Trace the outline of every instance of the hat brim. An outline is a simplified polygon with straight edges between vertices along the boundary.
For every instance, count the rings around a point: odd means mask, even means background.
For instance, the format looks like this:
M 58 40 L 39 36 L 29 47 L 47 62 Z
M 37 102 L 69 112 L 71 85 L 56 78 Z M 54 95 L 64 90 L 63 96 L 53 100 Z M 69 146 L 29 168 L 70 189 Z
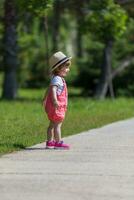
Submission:
M 51 71 L 53 71 L 58 67 L 68 61 L 72 59 L 72 57 L 68 57 L 62 61 L 57 63 L 54 67 L 51 68 Z

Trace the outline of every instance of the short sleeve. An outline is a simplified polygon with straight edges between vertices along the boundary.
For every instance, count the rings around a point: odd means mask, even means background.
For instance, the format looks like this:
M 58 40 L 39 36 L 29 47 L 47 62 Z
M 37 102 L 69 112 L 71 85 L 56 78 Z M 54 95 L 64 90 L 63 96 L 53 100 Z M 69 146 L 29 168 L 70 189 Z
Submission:
M 54 76 L 51 80 L 51 85 L 62 86 L 63 86 L 63 82 L 61 77 L 59 76 Z

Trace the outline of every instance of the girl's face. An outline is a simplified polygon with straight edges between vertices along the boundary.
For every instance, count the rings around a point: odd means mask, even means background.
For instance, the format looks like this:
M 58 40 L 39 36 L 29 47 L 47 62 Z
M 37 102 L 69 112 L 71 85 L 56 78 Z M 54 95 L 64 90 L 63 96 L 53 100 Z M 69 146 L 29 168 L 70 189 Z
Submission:
M 71 63 L 70 62 L 66 62 L 60 70 L 59 73 L 59 75 L 63 77 L 67 76 L 67 75 L 70 70 L 69 66 L 70 66 Z

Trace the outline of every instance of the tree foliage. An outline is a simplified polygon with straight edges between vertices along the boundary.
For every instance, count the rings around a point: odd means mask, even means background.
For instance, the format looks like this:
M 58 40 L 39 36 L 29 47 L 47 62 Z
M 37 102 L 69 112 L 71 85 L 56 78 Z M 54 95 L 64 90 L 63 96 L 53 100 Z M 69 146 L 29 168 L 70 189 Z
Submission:
M 115 92 L 117 94 L 132 94 L 134 90 L 133 81 L 133 57 L 134 50 L 133 39 L 133 30 L 134 19 L 130 20 L 130 16 L 133 17 L 133 6 L 129 3 L 122 4 L 122 1 L 118 0 L 114 1 L 114 0 L 68 0 L 69 1 L 61 0 L 28 0 L 30 1 L 24 0 L 19 1 L 15 0 L 17 8 L 16 10 L 17 28 L 18 39 L 16 38 L 19 46 L 18 53 L 19 64 L 17 68 L 17 77 L 20 86 L 31 87 L 45 87 L 49 78 L 46 72 L 47 64 L 46 65 L 47 44 L 49 44 L 49 52 L 60 50 L 68 54 L 73 56 L 71 73 L 67 79 L 70 85 L 75 83 L 80 86 L 91 96 L 93 96 L 97 84 L 100 77 L 100 73 L 104 62 L 103 56 L 106 51 L 107 45 L 113 43 L 110 47 L 110 54 L 112 51 L 112 58 L 109 66 L 113 77 L 114 77 L 114 86 L 116 83 Z M 6 48 L 3 42 L 3 8 L 4 0 L 0 0 L 0 40 L 1 44 L 0 69 L 4 71 L 4 65 L 2 65 L 3 51 L 2 47 Z M 129 81 L 125 78 L 129 76 Z M 11 36 L 11 31 L 9 35 Z
M 24 12 L 30 12 L 36 15 L 37 16 L 42 16 L 46 15 L 46 14 L 51 7 L 54 0 L 38 0 L 40 1 L 34 0 L 22 0 L 20 1 L 16 0 L 16 3 L 19 9 Z
M 127 15 L 124 9 L 123 9 L 119 6 L 121 5 L 115 4 L 113 0 L 103 0 L 101 1 L 97 0 L 93 0 L 95 1 L 91 1 L 90 7 L 90 11 L 86 19 L 86 27 L 87 31 L 92 31 L 98 38 L 100 40 L 104 42 L 106 42 L 110 40 L 114 40 L 117 39 L 123 34 L 126 29 L 126 25 Z

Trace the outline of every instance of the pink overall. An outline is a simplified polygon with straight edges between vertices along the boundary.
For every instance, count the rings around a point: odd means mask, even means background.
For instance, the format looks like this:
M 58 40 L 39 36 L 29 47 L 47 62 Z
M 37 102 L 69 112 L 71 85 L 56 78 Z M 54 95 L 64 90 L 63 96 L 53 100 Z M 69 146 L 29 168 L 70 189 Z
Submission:
M 44 104 L 46 113 L 47 113 L 48 119 L 54 122 L 59 122 L 63 121 L 64 117 L 65 117 L 65 113 L 67 109 L 67 105 L 68 97 L 67 87 L 64 79 L 62 79 L 63 81 L 63 86 L 64 84 L 63 90 L 59 96 L 57 93 L 57 98 L 59 106 L 57 107 L 59 108 L 55 108 L 53 105 L 52 100 L 52 91 L 51 87 L 53 86 L 50 86 L 50 88 Z

